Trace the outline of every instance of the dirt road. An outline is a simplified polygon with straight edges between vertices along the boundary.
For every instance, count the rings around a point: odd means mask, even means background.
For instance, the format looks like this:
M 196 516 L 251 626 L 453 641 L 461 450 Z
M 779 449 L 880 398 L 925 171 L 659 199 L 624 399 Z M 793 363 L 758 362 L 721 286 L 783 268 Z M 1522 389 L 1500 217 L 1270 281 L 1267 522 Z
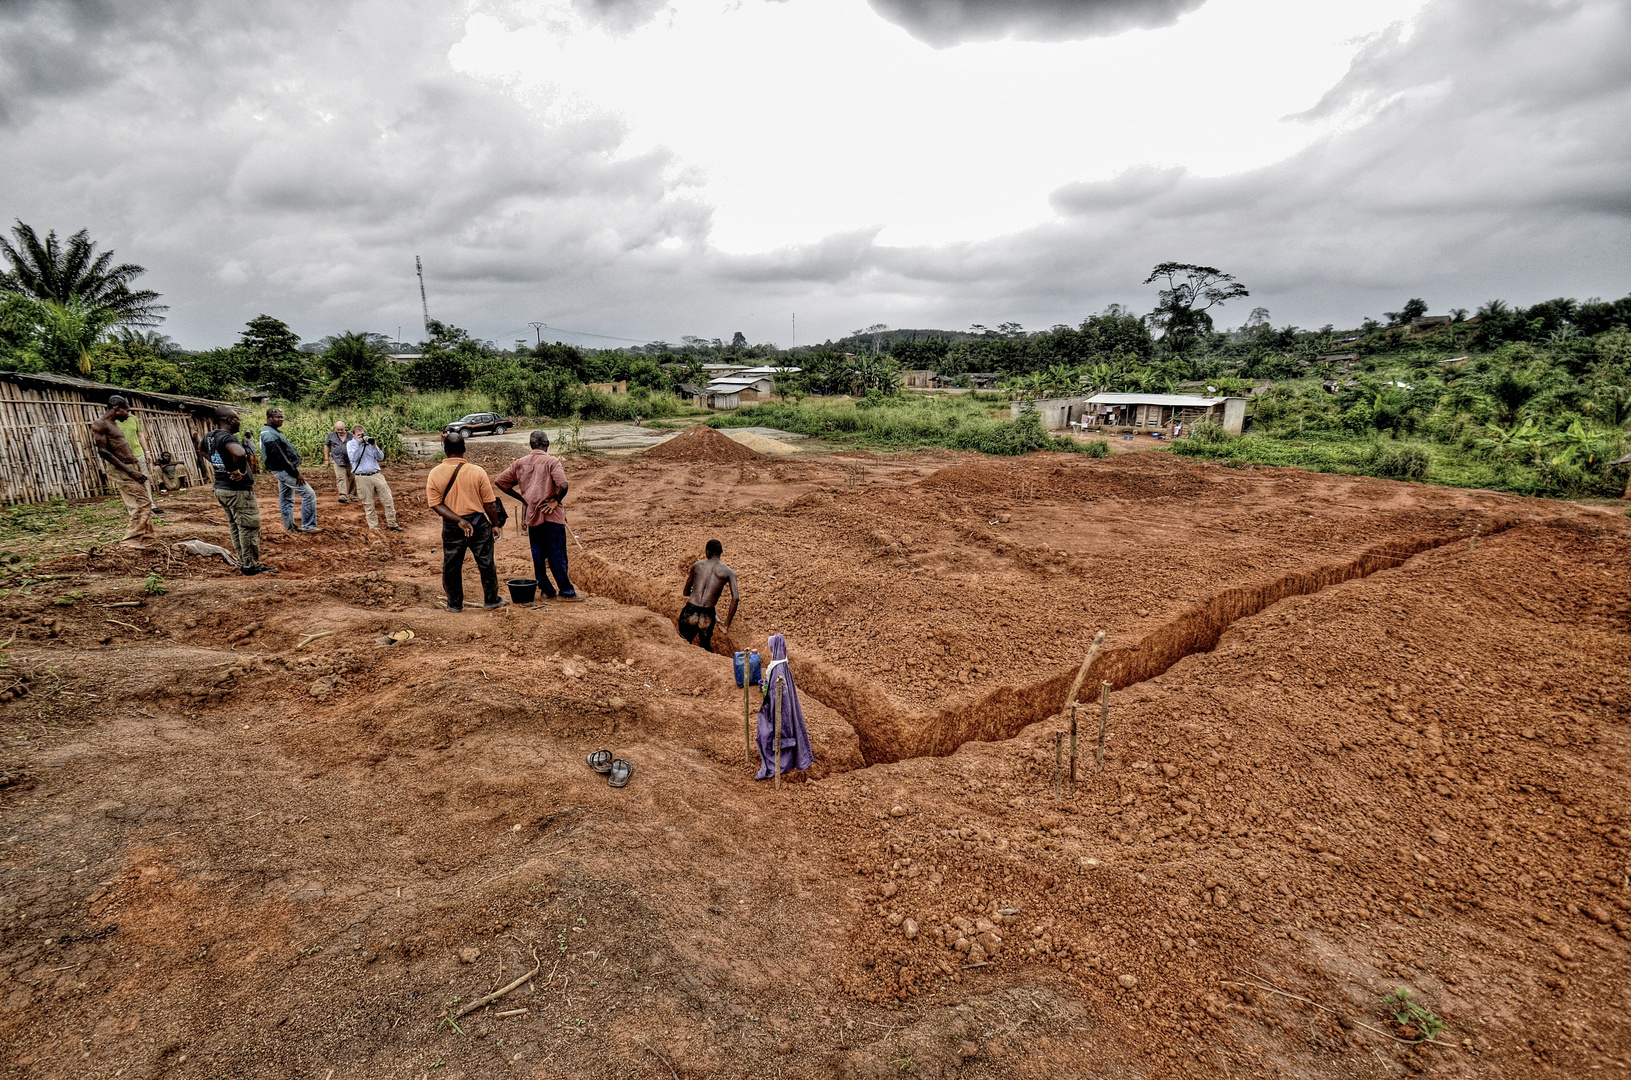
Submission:
M 323 491 L 320 534 L 282 535 L 270 489 L 261 493 L 274 578 L 243 579 L 216 562 L 103 548 L 57 561 L 53 579 L 7 592 L 0 820 L 0 1071 L 28 1077 L 557 1077 L 1586 1076 L 1631 1068 L 1631 806 L 1627 806 L 1631 537 L 1624 517 L 1565 504 L 1283 470 L 1234 470 L 1144 453 L 1103 459 L 847 454 L 731 464 L 574 458 L 571 560 L 587 603 L 454 615 L 437 609 L 438 525 L 423 505 L 423 469 L 390 470 L 406 534 L 374 534 Z M 751 780 L 729 658 L 686 646 L 673 630 L 684 566 L 717 536 L 745 589 L 734 644 L 787 634 L 819 764 L 777 793 Z M 1105 765 L 1054 800 L 1055 739 L 1065 687 L 1098 629 L 1110 646 L 1088 684 L 1112 683 Z M 212 500 L 172 499 L 164 536 L 225 541 Z M 582 759 L 602 746 L 636 763 L 629 788 L 610 790 Z M 536 967 L 532 982 L 456 1022 L 443 1018 Z M 1401 988 L 1435 1020 L 1395 1023 L 1383 999 Z M 529 565 L 511 535 L 498 546 L 507 577 Z M 1079 718 L 1084 751 L 1098 731 L 1096 707 Z M 151 571 L 170 591 L 143 595 Z

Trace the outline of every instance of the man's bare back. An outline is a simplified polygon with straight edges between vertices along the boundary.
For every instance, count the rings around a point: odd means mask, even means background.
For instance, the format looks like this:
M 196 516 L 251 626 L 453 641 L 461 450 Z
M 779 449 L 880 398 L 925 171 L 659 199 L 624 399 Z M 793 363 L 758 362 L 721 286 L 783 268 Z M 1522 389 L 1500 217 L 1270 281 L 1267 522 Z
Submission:
M 725 588 L 728 584 L 732 593 L 733 609 L 739 602 L 739 594 L 735 572 L 717 557 L 696 561 L 691 568 L 686 587 L 689 602 L 699 608 L 715 608 Z

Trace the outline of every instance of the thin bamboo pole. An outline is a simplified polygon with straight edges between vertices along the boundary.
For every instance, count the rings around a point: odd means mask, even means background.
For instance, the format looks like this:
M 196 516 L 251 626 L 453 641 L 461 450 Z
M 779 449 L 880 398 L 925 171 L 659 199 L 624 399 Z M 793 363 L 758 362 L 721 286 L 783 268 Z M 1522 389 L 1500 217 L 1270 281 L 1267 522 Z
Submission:
M 1111 690 L 1111 684 L 1105 680 L 1101 685 L 1100 710 L 1100 720 L 1096 759 L 1095 774 L 1102 772 Z
M 781 754 L 782 719 L 782 696 L 779 685 L 773 680 L 771 688 L 774 694 L 772 707 L 773 717 L 773 742 L 772 751 L 774 763 L 773 768 L 775 789 L 779 790 L 781 786 L 781 770 L 780 766 Z

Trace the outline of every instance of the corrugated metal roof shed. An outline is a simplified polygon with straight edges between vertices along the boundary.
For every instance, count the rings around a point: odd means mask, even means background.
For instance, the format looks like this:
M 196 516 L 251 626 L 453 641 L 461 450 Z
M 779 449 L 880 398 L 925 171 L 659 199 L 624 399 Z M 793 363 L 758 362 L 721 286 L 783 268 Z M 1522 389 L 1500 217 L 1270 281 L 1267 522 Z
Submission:
M 1100 393 L 1087 399 L 1087 404 L 1112 405 L 1153 405 L 1194 408 L 1209 407 L 1227 400 L 1223 397 L 1206 397 L 1194 395 L 1127 393 Z

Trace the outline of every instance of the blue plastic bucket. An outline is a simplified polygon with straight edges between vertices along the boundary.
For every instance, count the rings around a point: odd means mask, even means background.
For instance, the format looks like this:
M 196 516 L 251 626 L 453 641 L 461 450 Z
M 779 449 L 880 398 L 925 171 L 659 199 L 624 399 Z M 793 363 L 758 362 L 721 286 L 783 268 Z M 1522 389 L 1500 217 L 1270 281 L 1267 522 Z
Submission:
M 758 683 L 762 681 L 761 659 L 758 651 L 739 651 L 734 654 L 734 669 L 736 685 L 740 687 L 746 685 L 744 681 L 745 674 L 749 682 Z

